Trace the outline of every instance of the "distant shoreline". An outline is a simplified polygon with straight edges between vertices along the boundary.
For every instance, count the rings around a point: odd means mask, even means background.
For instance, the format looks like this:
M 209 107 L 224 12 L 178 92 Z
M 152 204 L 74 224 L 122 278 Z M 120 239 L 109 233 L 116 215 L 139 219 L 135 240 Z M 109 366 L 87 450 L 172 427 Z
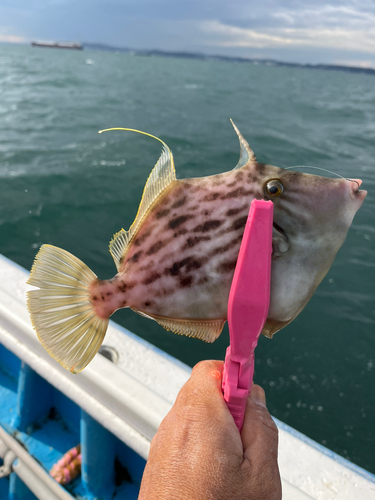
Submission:
M 96 43 L 82 42 L 82 49 L 112 52 L 121 52 L 141 56 L 153 56 L 202 60 L 214 60 L 228 62 L 248 63 L 257 65 L 283 67 L 302 68 L 316 70 L 337 71 L 341 71 L 366 74 L 375 76 L 375 69 L 371 68 L 350 66 L 330 64 L 322 64 L 296 63 L 276 60 L 274 59 L 261 59 L 219 55 L 209 55 L 201 53 L 164 51 L 153 49 L 131 49 L 123 47 L 116 47 L 108 45 Z M 24 44 L 10 44 L 6 42 L 0 42 L 0 45 L 26 45 Z
M 311 64 L 295 63 L 269 59 L 260 59 L 240 57 L 216 55 L 207 55 L 200 53 L 181 52 L 165 51 L 153 49 L 149 50 L 138 50 L 121 47 L 114 47 L 107 44 L 88 43 L 82 43 L 83 47 L 91 50 L 95 50 L 115 52 L 123 52 L 143 56 L 154 56 L 205 60 L 214 60 L 230 62 L 249 63 L 256 65 L 303 68 L 316 70 L 341 71 L 356 73 L 362 73 L 371 75 L 375 75 L 375 69 L 341 65 L 327 64 Z

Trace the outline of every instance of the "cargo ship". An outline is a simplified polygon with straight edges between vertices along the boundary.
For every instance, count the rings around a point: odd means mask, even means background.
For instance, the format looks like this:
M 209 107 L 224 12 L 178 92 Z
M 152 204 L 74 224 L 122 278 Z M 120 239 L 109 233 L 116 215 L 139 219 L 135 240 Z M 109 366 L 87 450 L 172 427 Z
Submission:
M 52 42 L 34 41 L 30 44 L 35 47 L 55 48 L 64 49 L 79 50 L 83 50 L 83 49 L 82 45 L 78 43 L 62 42 Z

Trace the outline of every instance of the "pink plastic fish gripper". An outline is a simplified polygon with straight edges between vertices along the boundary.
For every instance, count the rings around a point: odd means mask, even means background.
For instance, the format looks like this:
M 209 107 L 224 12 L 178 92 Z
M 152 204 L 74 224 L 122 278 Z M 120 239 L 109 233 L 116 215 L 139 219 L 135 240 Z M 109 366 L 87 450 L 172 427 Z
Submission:
M 252 200 L 243 236 L 229 296 L 228 307 L 228 321 L 230 337 L 230 344 L 227 349 L 224 365 L 222 387 L 224 398 L 240 432 L 242 428 L 247 398 L 250 393 L 254 370 L 254 351 L 267 317 L 269 307 L 270 291 L 273 215 L 273 205 L 272 201 Z

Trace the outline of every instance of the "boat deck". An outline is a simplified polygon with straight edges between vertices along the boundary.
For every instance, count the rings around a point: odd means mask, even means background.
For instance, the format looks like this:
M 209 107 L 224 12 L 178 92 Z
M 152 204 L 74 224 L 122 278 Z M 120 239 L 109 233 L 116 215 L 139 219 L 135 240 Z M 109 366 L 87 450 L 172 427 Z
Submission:
M 179 390 L 190 374 L 190 368 L 111 321 L 105 341 L 105 348 L 82 373 L 74 376 L 58 365 L 42 348 L 30 323 L 25 301 L 27 271 L 0 255 L 0 402 L 0 457 L 4 458 L 0 468 L 0 499 L 44 499 L 98 498 L 115 500 L 137 498 L 141 479 L 151 440 L 163 418 L 171 407 Z M 283 498 L 289 500 L 317 499 L 366 500 L 375 499 L 375 476 L 358 467 L 291 428 L 276 420 L 279 430 L 279 462 L 283 486 Z M 48 475 L 48 470 L 68 450 L 80 443 L 82 451 L 82 474 L 63 489 Z M 4 473 L 10 454 L 12 449 L 17 459 L 13 455 L 12 473 L 8 476 Z

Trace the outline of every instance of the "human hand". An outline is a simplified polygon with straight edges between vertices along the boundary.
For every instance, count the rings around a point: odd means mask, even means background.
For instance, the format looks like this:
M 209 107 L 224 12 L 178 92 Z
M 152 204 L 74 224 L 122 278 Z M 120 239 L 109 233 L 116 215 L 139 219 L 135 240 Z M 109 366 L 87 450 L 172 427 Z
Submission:
M 150 452 L 142 480 L 139 500 L 246 500 L 281 500 L 281 483 L 277 461 L 278 443 L 278 431 L 266 407 L 264 391 L 260 386 L 253 385 L 247 404 L 242 432 L 240 434 L 223 398 L 221 387 L 223 362 L 219 361 L 203 361 L 194 367 L 190 378 L 182 388 L 171 410 L 162 422 L 151 444 Z

